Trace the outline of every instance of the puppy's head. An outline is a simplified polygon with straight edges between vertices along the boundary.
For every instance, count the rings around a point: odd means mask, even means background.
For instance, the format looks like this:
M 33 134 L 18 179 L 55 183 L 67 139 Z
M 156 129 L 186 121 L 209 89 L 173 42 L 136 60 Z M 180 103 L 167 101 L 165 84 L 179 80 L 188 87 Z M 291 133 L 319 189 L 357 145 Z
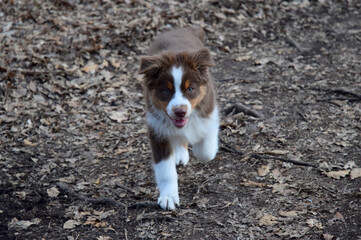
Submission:
M 140 68 L 139 72 L 144 75 L 145 90 L 148 92 L 150 104 L 156 108 L 164 111 L 170 119 L 175 127 L 180 128 L 185 127 L 193 110 L 202 100 L 207 92 L 207 81 L 209 81 L 208 68 L 214 65 L 208 49 L 205 48 L 192 53 L 184 52 L 178 53 L 168 52 L 153 56 L 142 57 L 140 63 Z

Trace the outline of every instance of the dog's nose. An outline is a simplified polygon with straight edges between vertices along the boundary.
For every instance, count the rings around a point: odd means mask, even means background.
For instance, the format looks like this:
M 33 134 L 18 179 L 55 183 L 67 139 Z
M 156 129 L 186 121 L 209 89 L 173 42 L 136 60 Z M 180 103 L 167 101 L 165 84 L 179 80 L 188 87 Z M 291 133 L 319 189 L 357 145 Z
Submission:
M 186 115 L 186 111 L 187 112 L 185 108 L 176 108 L 175 110 L 174 108 L 174 113 L 176 117 L 181 118 L 182 118 Z

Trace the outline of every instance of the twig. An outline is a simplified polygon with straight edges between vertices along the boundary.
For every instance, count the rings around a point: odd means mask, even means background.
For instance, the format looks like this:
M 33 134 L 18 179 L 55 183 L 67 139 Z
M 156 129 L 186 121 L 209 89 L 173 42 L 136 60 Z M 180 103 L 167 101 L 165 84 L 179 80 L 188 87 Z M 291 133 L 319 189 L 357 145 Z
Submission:
M 332 89 L 328 91 L 333 92 L 344 95 L 350 95 L 360 100 L 361 100 L 361 94 L 355 93 L 347 90 L 341 89 Z
M 301 111 L 297 110 L 297 114 L 300 116 L 303 121 L 308 122 L 308 120 Z
M 286 35 L 286 42 L 287 42 L 292 46 L 296 48 L 299 52 L 304 53 L 308 51 L 308 50 L 305 49 L 298 44 L 293 38 L 288 35 Z
M 311 167 L 316 168 L 318 169 L 319 167 L 313 164 L 308 163 L 296 160 L 283 158 L 281 157 L 275 156 L 271 156 L 260 154 L 250 154 L 250 156 L 259 159 L 269 159 L 278 160 L 284 162 L 291 163 L 297 165 Z
M 291 159 L 288 159 L 276 156 L 270 156 L 268 155 L 251 153 L 249 156 L 258 159 L 267 159 L 278 160 L 284 162 L 291 163 L 297 165 L 311 167 L 318 169 L 320 168 L 316 165 L 300 161 Z M 226 147 L 219 147 L 222 149 L 226 150 L 226 151 L 238 154 L 242 156 L 245 156 L 246 154 L 234 148 L 229 146 L 221 139 L 220 138 L 220 142 L 226 145 Z
M 122 184 L 117 182 L 116 185 L 117 186 L 126 190 L 132 193 L 135 193 L 135 190 L 126 186 Z
M 231 81 L 236 79 L 236 77 L 234 77 L 232 78 L 218 79 L 217 82 L 222 82 L 227 81 L 225 82 Z
M 145 202 L 139 202 L 135 203 L 128 207 L 128 208 L 132 209 L 147 208 L 159 208 L 159 205 L 155 202 L 147 201 L 143 201 Z
M 330 93 L 334 93 L 346 96 L 351 96 L 351 98 L 349 97 L 341 97 L 325 99 L 319 99 L 316 101 L 330 102 L 334 100 L 345 100 L 351 102 L 361 101 L 361 94 L 353 92 L 348 90 L 342 89 L 340 88 L 339 90 L 338 88 L 334 89 L 313 88 L 311 89 L 319 91 L 324 91 Z
M 18 73 L 26 75 L 33 75 L 50 74 L 59 74 L 63 73 L 62 71 L 58 71 L 42 70 L 33 70 L 29 69 L 13 68 L 7 68 L 0 66 L 0 71 L 6 71 L 11 72 Z
M 224 110 L 225 114 L 227 115 L 233 111 L 234 111 L 234 115 L 240 112 L 246 113 L 244 114 L 249 115 L 258 118 L 262 119 L 265 117 L 262 114 L 257 111 L 252 109 L 248 107 L 243 104 L 239 103 L 238 103 L 229 107 Z
M 338 99 L 318 99 L 315 101 L 322 102 L 327 102 L 331 104 L 336 106 L 337 107 L 341 107 L 341 105 L 331 101 L 336 100 L 340 100 Z M 343 100 L 345 100 L 344 98 Z
M 164 216 L 162 215 L 156 215 L 152 216 L 147 214 L 147 215 L 140 216 L 138 220 L 137 218 L 137 221 L 144 220 L 152 220 L 167 221 L 171 222 L 172 221 L 182 221 L 182 219 L 181 218 L 177 218 L 165 215 Z
M 217 176 L 219 177 L 213 177 L 215 178 L 208 179 L 202 183 L 202 184 L 198 186 L 196 194 L 199 194 L 202 188 L 204 188 L 205 185 L 210 182 L 216 181 L 225 177 L 221 176 Z
M 113 206 L 126 208 L 127 206 L 123 203 L 122 203 L 110 198 L 101 197 L 96 199 L 90 198 L 78 193 L 77 193 L 72 189 L 65 183 L 61 182 L 58 182 L 56 185 L 62 190 L 68 194 L 73 196 L 81 200 L 94 204 L 100 204 L 113 205 Z

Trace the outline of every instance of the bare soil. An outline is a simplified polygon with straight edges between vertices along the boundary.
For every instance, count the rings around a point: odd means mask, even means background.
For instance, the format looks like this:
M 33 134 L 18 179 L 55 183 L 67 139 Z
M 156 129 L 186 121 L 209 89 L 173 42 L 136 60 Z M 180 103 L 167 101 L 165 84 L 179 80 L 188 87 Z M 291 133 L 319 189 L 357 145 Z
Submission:
M 316 239 L 361 239 L 361 23 L 361 1 L 296 0 L 292 1 L 234 1 L 230 0 L 184 1 L 98 1 L 64 0 L 46 1 L 36 0 L 0 1 L 0 239 Z M 188 166 L 178 166 L 181 206 L 174 212 L 165 212 L 155 205 L 157 194 L 151 167 L 151 156 L 146 136 L 141 79 L 137 72 L 139 58 L 157 33 L 171 28 L 189 25 L 201 25 L 206 31 L 205 45 L 209 47 L 217 64 L 212 70 L 218 93 L 218 100 L 222 115 L 220 149 L 216 159 L 208 164 L 198 163 L 193 156 Z M 253 116 L 248 112 L 233 108 L 236 104 L 242 104 L 264 117 Z

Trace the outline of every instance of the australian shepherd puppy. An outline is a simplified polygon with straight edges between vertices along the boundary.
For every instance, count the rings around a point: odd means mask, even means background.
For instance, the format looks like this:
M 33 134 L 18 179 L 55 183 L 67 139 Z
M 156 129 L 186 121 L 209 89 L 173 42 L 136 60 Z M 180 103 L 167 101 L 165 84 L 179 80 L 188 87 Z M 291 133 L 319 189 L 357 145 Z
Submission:
M 199 161 L 209 161 L 215 158 L 218 148 L 219 115 L 217 107 L 213 81 L 210 76 L 208 68 L 215 65 L 208 49 L 204 47 L 201 41 L 204 36 L 204 31 L 200 28 L 191 27 L 172 30 L 159 35 L 151 45 L 149 49 L 149 56 L 141 57 L 139 73 L 144 74 L 144 91 L 146 103 L 148 132 L 153 158 L 153 164 L 156 182 L 160 193 L 158 203 L 164 210 L 173 210 L 179 204 L 178 187 L 176 165 L 181 164 L 186 165 L 189 160 L 188 145 L 191 145 L 193 154 Z

